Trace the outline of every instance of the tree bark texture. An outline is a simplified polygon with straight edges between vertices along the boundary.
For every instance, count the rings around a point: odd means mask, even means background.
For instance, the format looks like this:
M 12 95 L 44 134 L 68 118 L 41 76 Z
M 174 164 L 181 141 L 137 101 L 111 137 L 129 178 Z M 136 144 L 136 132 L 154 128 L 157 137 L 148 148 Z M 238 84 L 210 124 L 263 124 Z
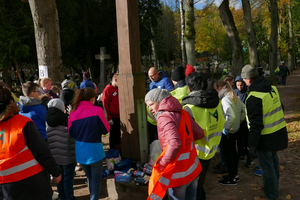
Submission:
M 153 66 L 156 68 L 158 68 L 158 64 L 157 59 L 156 50 L 154 42 L 154 31 L 152 26 L 152 22 L 150 25 L 150 27 L 151 33 L 153 37 L 151 40 L 151 43 L 153 58 L 152 57 L 153 62 Z
M 289 40 L 288 57 L 288 67 L 290 71 L 293 71 L 294 69 L 294 64 L 293 47 L 293 42 L 294 38 L 293 33 L 293 29 L 292 12 L 292 7 L 291 2 L 289 2 L 288 7 L 289 24 Z
M 185 23 L 184 13 L 183 6 L 183 0 L 180 0 L 180 11 L 181 27 L 181 43 L 182 59 L 182 64 L 185 68 L 186 64 L 186 52 L 184 39 Z
M 254 32 L 252 19 L 251 12 L 251 7 L 249 1 L 250 0 L 242 0 L 243 13 L 244 13 L 245 28 L 247 33 L 248 44 L 249 50 L 250 63 L 253 67 L 254 66 L 259 64 L 257 51 L 256 38 L 255 32 Z
M 240 75 L 241 71 L 241 70 L 244 65 L 244 61 L 242 48 L 241 41 L 239 37 L 239 34 L 234 21 L 233 16 L 229 8 L 229 2 L 228 0 L 224 0 L 221 4 L 218 9 L 219 10 L 219 14 L 224 25 L 228 36 L 230 45 L 232 49 L 233 69 L 234 76 Z
M 37 0 L 29 0 L 29 3 L 31 11 L 34 24 L 36 45 L 38 61 L 38 65 L 44 65 L 48 67 L 49 78 L 51 78 L 54 84 L 60 83 L 63 79 L 63 73 L 61 73 L 60 68 L 62 61 L 61 57 L 62 55 L 61 51 L 60 34 L 58 15 L 56 4 L 55 0 L 45 0 L 41 1 Z
M 194 23 L 195 19 L 194 14 L 194 0 L 186 0 L 185 3 L 185 24 L 184 39 L 186 51 L 187 63 L 188 64 L 192 65 L 190 66 L 194 66 L 196 65 L 195 48 L 195 30 Z
M 89 29 L 89 24 L 87 16 L 88 14 L 87 8 L 87 4 L 86 0 L 82 0 L 81 3 L 82 3 L 83 13 L 84 28 L 84 33 L 85 47 L 85 51 L 86 65 L 86 70 L 92 69 L 90 70 L 92 71 L 91 73 L 92 81 L 95 81 L 96 75 L 95 77 L 94 71 L 92 67 L 92 58 L 90 46 L 88 42 L 90 34 Z
M 275 0 L 270 0 L 271 21 L 271 33 L 269 41 L 269 64 L 270 74 L 271 78 L 275 80 L 275 74 L 274 72 L 277 67 L 277 49 L 278 31 L 278 16 L 277 1 Z

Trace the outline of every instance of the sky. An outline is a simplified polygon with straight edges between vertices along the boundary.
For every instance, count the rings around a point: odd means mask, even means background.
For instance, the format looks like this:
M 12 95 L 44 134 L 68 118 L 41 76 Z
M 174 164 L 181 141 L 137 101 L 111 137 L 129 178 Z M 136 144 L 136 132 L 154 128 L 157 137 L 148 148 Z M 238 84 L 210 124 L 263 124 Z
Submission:
M 202 9 L 206 4 L 206 0 L 195 0 L 193 1 L 198 3 L 195 4 L 195 8 L 198 9 Z M 164 4 L 168 4 L 170 7 L 174 7 L 176 6 L 175 1 L 176 0 L 161 0 Z M 214 0 L 214 5 L 215 3 L 218 7 L 222 2 L 222 0 Z M 241 8 L 241 0 L 236 0 L 239 2 L 236 6 L 236 9 Z

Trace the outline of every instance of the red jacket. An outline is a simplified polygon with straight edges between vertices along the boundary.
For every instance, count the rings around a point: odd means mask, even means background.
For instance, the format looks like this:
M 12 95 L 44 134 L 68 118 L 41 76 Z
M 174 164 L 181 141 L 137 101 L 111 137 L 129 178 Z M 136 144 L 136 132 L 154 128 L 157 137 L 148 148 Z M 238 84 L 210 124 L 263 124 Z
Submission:
M 158 136 L 162 150 L 168 145 L 167 149 L 164 155 L 160 161 L 159 165 L 163 167 L 174 160 L 181 147 L 182 143 L 180 137 L 178 133 L 178 129 L 180 124 L 181 116 L 182 106 L 176 98 L 170 96 L 163 99 L 159 105 L 158 112 L 163 112 L 159 114 L 158 113 L 157 122 Z M 191 129 L 193 133 L 194 140 L 198 140 L 204 138 L 204 133 L 201 127 L 193 120 L 190 115 L 191 121 Z
M 105 109 L 107 113 L 107 119 L 108 121 L 112 119 L 110 118 L 120 118 L 119 105 L 118 88 L 111 85 L 107 85 L 103 91 L 102 101 Z

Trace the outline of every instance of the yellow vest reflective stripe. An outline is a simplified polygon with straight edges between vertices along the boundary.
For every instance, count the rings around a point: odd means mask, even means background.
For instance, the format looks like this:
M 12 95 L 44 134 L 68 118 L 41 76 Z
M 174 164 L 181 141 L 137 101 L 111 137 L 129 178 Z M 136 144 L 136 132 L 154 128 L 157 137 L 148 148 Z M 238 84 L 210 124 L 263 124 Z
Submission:
M 157 123 L 155 118 L 149 110 L 148 106 L 146 106 L 147 112 L 147 121 L 153 125 L 155 125 L 156 127 Z
M 182 99 L 189 94 L 188 87 L 186 86 L 178 88 L 177 88 L 174 90 L 170 92 L 173 97 L 175 97 L 182 105 Z
M 197 124 L 203 129 L 204 133 L 204 138 L 200 140 L 195 141 L 196 148 L 198 157 L 201 159 L 206 160 L 210 159 L 215 155 L 216 151 L 221 139 L 222 133 L 223 127 L 224 129 L 225 120 L 223 116 L 223 112 L 221 107 L 221 103 L 219 103 L 219 105 L 215 108 L 206 108 L 195 106 L 190 104 L 186 104 L 184 107 L 188 106 L 191 110 L 193 114 L 193 116 Z
M 250 92 L 246 100 L 247 101 L 250 96 L 254 96 L 258 98 L 262 99 L 263 113 L 263 120 L 264 128 L 261 133 L 261 135 L 271 134 L 285 127 L 286 125 L 283 112 L 281 103 L 279 93 L 276 87 L 272 85 L 272 89 L 269 93 L 257 92 L 256 91 Z M 246 117 L 248 124 L 249 129 L 251 130 L 251 125 L 249 121 L 248 116 L 246 116 Z

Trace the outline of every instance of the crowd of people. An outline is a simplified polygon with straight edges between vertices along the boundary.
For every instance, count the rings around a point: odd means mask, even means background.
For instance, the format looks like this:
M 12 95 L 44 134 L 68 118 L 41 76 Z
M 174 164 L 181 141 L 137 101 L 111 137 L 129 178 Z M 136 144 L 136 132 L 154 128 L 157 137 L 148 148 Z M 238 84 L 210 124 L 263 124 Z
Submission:
M 255 167 L 254 174 L 262 176 L 265 196 L 268 200 L 277 200 L 279 196 L 278 192 L 279 170 L 277 151 L 287 148 L 288 142 L 286 124 L 283 113 L 283 108 L 278 91 L 263 75 L 263 70 L 247 65 L 242 68 L 241 75 L 236 77 L 230 76 L 227 67 L 221 80 L 207 79 L 204 74 L 187 65 L 185 71 L 181 65 L 174 69 L 169 80 L 162 71 L 152 68 L 148 71 L 148 75 L 151 80 L 150 91 L 146 94 L 145 101 L 147 105 L 147 114 L 150 142 L 158 137 L 163 152 L 154 165 L 148 188 L 149 199 L 162 199 L 167 192 L 169 199 L 192 200 L 206 200 L 205 191 L 203 187 L 210 161 L 214 156 L 219 147 L 221 155 L 221 162 L 214 167 L 214 173 L 227 174 L 222 176 L 218 183 L 226 186 L 235 185 L 240 181 L 238 174 L 238 161 L 248 158 L 244 166 L 248 168 L 252 167 L 254 158 L 258 158 L 259 166 Z M 174 86 L 170 85 L 171 80 Z
M 207 79 L 202 72 L 196 71 L 194 67 L 189 65 L 176 67 L 169 78 L 166 73 L 153 67 L 149 69 L 148 76 L 151 81 L 148 92 L 145 97 L 147 112 L 149 144 L 158 139 L 163 152 L 154 164 L 148 190 L 149 199 L 163 199 L 167 193 L 169 199 L 192 200 L 206 200 L 204 187 L 205 179 L 211 161 L 219 148 L 221 155 L 221 162 L 213 168 L 215 173 L 224 174 L 218 182 L 222 185 L 235 185 L 239 182 L 238 169 L 238 161 L 246 159 L 245 167 L 252 167 L 254 158 L 258 157 L 259 165 L 255 170 L 263 179 L 265 198 L 272 200 L 278 199 L 278 190 L 279 172 L 277 151 L 287 148 L 287 133 L 280 96 L 276 87 L 271 85 L 254 66 L 247 65 L 243 68 L 240 75 L 235 78 L 227 73 L 222 80 Z M 0 198 L 5 199 L 52 199 L 50 179 L 57 184 L 59 199 L 74 200 L 74 176 L 75 167 L 79 163 L 86 175 L 89 183 L 90 199 L 99 199 L 101 187 L 103 164 L 105 154 L 102 142 L 102 135 L 110 132 L 109 144 L 111 149 L 121 149 L 120 117 L 118 89 L 118 73 L 113 74 L 111 83 L 106 86 L 101 95 L 97 96 L 97 86 L 89 78 L 89 73 L 84 73 L 79 88 L 73 81 L 66 79 L 58 86 L 52 85 L 51 78 L 43 78 L 36 82 L 27 82 L 22 85 L 22 95 L 18 98 L 1 82 L 0 87 L 0 149 L 1 177 Z

